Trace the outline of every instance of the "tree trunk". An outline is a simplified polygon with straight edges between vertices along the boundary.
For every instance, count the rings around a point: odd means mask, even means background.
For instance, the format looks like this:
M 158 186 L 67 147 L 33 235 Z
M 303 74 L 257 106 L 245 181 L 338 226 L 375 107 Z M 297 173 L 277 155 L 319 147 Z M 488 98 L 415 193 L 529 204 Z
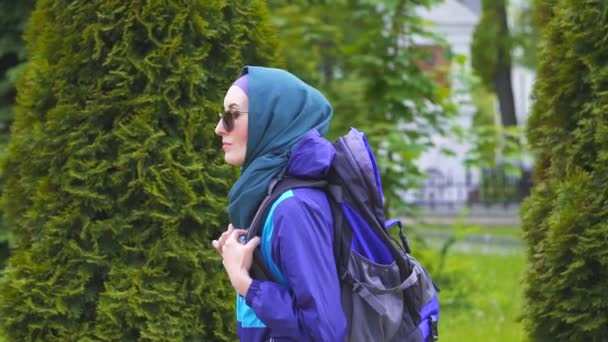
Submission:
M 495 73 L 495 88 L 499 103 L 502 127 L 514 126 L 517 124 L 511 78 L 511 69 L 512 65 L 510 55 L 510 44 L 498 44 L 497 59 Z M 495 8 L 497 12 L 497 17 L 499 21 L 499 33 L 497 39 L 501 39 L 510 36 L 507 20 L 507 15 L 505 1 L 498 1 Z

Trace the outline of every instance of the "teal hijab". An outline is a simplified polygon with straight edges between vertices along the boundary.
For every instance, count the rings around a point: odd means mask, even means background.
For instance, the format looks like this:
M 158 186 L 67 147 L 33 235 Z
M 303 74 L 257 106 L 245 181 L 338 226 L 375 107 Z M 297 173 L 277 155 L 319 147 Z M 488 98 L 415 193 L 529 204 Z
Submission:
M 237 228 L 248 229 L 259 205 L 263 199 L 272 180 L 281 176 L 286 169 L 291 150 L 304 134 L 313 129 L 318 130 L 323 136 L 328 129 L 333 110 L 326 98 L 317 90 L 288 72 L 280 69 L 251 66 L 246 66 L 241 74 L 248 74 L 248 92 L 249 110 L 247 150 L 240 177 L 229 193 L 229 202 L 228 211 L 231 223 Z

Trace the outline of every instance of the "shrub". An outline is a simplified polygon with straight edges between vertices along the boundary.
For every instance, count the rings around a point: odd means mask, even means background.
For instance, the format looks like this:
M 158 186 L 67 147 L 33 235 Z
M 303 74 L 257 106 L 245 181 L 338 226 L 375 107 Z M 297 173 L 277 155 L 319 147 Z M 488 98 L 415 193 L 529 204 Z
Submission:
M 522 208 L 523 228 L 528 247 L 529 266 L 525 280 L 526 300 L 524 318 L 530 338 L 540 341 L 604 341 L 608 335 L 608 221 L 607 205 L 608 201 L 608 66 L 605 61 L 608 56 L 608 46 L 605 42 L 608 31 L 607 8 L 603 1 L 583 0 L 537 1 L 539 7 L 553 11 L 540 16 L 545 23 L 535 95 L 536 101 L 529 123 L 528 137 L 537 156 L 534 189 Z
M 29 16 L 34 6 L 34 0 L 26 0 L 17 2 L 0 2 L 0 160 L 6 155 L 6 146 L 8 142 L 10 127 L 12 123 L 14 115 L 15 95 L 15 83 L 19 76 L 20 72 L 25 64 L 26 55 L 25 50 L 25 44 L 22 37 Z M 10 253 L 11 239 L 6 226 L 3 221 L 2 214 L 0 211 L 0 269 L 4 268 L 4 264 Z M 0 172 L 0 192 L 3 186 L 3 177 Z
M 4 208 L 15 238 L 15 248 L 0 282 L 0 325 L 10 341 L 156 341 L 225 341 L 234 339 L 233 293 L 209 241 L 226 228 L 225 196 L 236 174 L 223 164 L 214 131 L 224 92 L 245 63 L 272 64 L 276 44 L 268 25 L 265 4 L 260 0 L 223 2 L 166 0 L 136 1 L 93 1 L 39 0 L 26 33 L 31 59 L 18 86 L 18 102 L 9 153 L 5 166 Z

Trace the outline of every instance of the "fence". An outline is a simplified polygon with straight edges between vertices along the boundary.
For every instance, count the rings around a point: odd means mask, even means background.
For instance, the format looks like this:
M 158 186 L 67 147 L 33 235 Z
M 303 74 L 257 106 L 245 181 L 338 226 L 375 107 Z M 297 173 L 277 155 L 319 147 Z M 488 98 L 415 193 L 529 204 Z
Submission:
M 473 184 L 468 178 L 463 182 L 454 182 L 431 173 L 428 179 L 414 195 L 413 204 L 429 215 L 454 215 L 459 213 L 467 207 L 470 216 L 517 216 L 521 202 L 530 193 L 531 183 L 531 171 L 523 170 L 520 176 L 509 175 L 503 168 L 484 169 L 481 173 L 479 182 Z

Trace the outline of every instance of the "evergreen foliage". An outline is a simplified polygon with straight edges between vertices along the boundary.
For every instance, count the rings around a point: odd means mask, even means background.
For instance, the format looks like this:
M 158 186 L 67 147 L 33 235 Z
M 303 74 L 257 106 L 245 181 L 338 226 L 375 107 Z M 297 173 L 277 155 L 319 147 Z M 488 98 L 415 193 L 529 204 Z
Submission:
M 551 10 L 537 16 L 545 23 L 542 39 L 537 82 L 535 86 L 536 101 L 529 123 L 528 138 L 537 157 L 535 172 L 535 185 L 531 196 L 526 200 L 522 209 L 523 227 L 528 247 L 529 266 L 525 280 L 525 292 L 526 300 L 524 317 L 528 333 L 534 341 L 605 341 L 608 334 L 608 217 L 608 87 L 607 79 L 608 35 L 608 4 L 599 0 L 536 0 L 537 10 Z
M 20 71 L 23 67 L 26 59 L 26 53 L 25 44 L 22 38 L 27 22 L 28 17 L 33 9 L 34 4 L 34 0 L 25 0 L 21 1 L 6 1 L 0 2 L 0 145 L 4 145 L 7 143 L 9 128 L 14 118 L 13 108 L 15 104 L 15 83 Z
M 268 24 L 264 1 L 194 1 L 172 0 L 131 1 L 90 1 L 38 0 L 26 36 L 31 58 L 18 85 L 18 102 L 8 158 L 4 166 L 6 180 L 3 204 L 15 237 L 15 249 L 0 279 L 0 328 L 10 341 L 234 341 L 233 292 L 210 241 L 227 227 L 226 194 L 237 173 L 223 163 L 214 130 L 224 93 L 245 63 L 274 65 L 276 41 Z
M 15 88 L 15 84 L 18 77 L 25 64 L 26 54 L 25 43 L 22 38 L 28 18 L 34 6 L 34 0 L 25 0 L 21 1 L 6 1 L 0 2 L 0 158 L 4 157 L 6 153 L 6 148 L 9 138 L 9 132 L 14 116 L 15 96 L 16 92 Z M 2 213 L 0 210 L 0 269 L 3 268 L 5 261 L 8 257 L 10 252 L 10 235 L 7 228 L 2 219 Z M 2 175 L 0 173 L 0 190 L 3 183 Z

